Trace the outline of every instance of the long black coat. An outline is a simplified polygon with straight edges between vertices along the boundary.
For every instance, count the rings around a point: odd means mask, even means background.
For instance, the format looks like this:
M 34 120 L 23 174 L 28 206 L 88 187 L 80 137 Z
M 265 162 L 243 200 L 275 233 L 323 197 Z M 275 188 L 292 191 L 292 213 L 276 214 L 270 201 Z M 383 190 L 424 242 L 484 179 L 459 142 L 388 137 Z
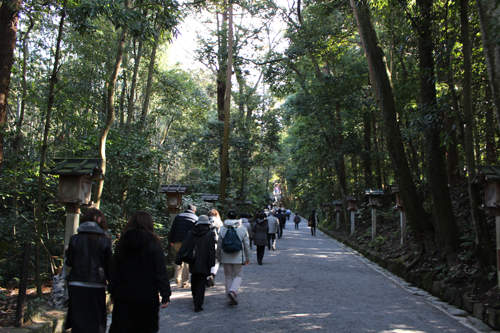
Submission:
M 144 230 L 133 229 L 127 231 L 122 237 L 123 244 L 122 251 L 113 255 L 111 267 L 109 286 L 108 290 L 114 300 L 114 305 L 111 332 L 129 333 L 146 332 L 158 332 L 159 302 L 158 291 L 162 297 L 162 303 L 168 302 L 171 292 L 163 249 L 153 236 Z
M 190 273 L 198 273 L 206 275 L 210 275 L 211 271 L 211 267 L 215 265 L 216 251 L 215 247 L 216 241 L 216 233 L 212 230 L 208 224 L 198 224 L 190 231 L 189 231 L 181 247 L 178 252 L 176 262 L 180 261 L 180 254 L 184 253 L 187 250 L 196 247 L 196 258 L 195 263 L 189 265 L 189 269 Z
M 262 220 L 258 219 L 254 224 L 252 228 L 252 229 L 254 233 L 254 237 L 253 239 L 256 246 L 267 246 L 268 244 L 268 238 L 267 240 L 269 229 L 268 222 L 267 218 Z

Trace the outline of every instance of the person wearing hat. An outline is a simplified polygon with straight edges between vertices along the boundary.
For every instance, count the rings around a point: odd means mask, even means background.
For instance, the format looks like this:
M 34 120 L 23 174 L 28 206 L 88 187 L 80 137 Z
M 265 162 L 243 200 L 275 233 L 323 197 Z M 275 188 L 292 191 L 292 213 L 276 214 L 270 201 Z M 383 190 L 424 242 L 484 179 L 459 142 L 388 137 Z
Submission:
M 190 203 L 185 211 L 175 216 L 174 220 L 173 220 L 169 236 L 169 241 L 170 245 L 174 248 L 177 254 L 178 254 L 183 242 L 186 237 L 188 232 L 193 228 L 199 217 L 195 214 L 196 212 L 196 206 Z M 183 263 L 180 265 L 176 265 L 174 274 L 176 282 L 179 285 L 183 288 L 189 287 L 189 268 L 187 263 Z
M 195 262 L 189 265 L 189 271 L 191 274 L 191 288 L 194 306 L 194 311 L 198 312 L 203 310 L 203 305 L 207 279 L 211 272 L 211 267 L 215 265 L 216 251 L 216 233 L 211 227 L 211 223 L 207 215 L 201 215 L 193 228 L 188 232 L 178 253 L 183 253 L 189 249 L 195 249 Z M 180 261 L 179 254 L 175 261 Z

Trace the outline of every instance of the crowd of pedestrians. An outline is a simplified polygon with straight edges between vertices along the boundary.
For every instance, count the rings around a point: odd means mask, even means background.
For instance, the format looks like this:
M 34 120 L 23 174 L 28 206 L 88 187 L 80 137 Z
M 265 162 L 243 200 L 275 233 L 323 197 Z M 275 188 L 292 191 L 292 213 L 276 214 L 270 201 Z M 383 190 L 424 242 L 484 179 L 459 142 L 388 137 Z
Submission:
M 106 329 L 106 283 L 111 300 L 114 305 L 110 332 L 158 332 L 159 308 L 165 308 L 169 305 L 171 293 L 164 253 L 159 239 L 154 232 L 154 224 L 151 215 L 143 210 L 134 213 L 120 235 L 113 255 L 111 238 L 107 233 L 108 226 L 102 211 L 92 208 L 83 215 L 77 234 L 72 236 L 66 251 L 66 265 L 72 269 L 67 277 L 69 300 L 66 329 L 72 329 L 72 333 L 89 332 L 105 333 Z M 168 241 L 175 250 L 175 282 L 182 288 L 190 288 L 195 312 L 202 311 L 206 288 L 215 286 L 214 280 L 220 265 L 224 268 L 225 293 L 228 307 L 238 306 L 238 293 L 243 280 L 243 267 L 250 264 L 252 243 L 256 246 L 258 266 L 263 264 L 265 249 L 276 251 L 276 240 L 282 238 L 291 210 L 277 209 L 253 215 L 229 210 L 223 222 L 216 208 L 206 215 L 196 216 L 196 205 L 189 204 L 186 210 L 175 217 L 172 223 Z M 308 222 L 311 227 L 311 235 L 315 235 L 317 216 L 313 210 Z M 297 230 L 301 219 L 296 214 L 293 220 Z

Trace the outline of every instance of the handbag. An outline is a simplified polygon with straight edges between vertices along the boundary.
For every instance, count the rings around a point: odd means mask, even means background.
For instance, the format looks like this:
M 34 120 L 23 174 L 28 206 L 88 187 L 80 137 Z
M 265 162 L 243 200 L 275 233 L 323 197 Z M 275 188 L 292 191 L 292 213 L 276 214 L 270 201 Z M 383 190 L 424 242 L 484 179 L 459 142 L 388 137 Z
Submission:
M 67 287 L 66 276 L 66 264 L 65 266 L 66 258 L 63 262 L 63 267 L 61 271 L 58 275 L 53 276 L 53 287 L 51 297 L 51 303 L 57 308 L 63 308 L 68 306 L 68 300 L 69 300 Z
M 310 220 L 309 220 L 307 225 L 310 227 L 314 226 L 313 225 L 313 222 Z
M 196 246 L 193 248 L 187 249 L 186 251 L 180 254 L 180 261 L 192 265 L 190 264 L 194 264 L 196 260 L 196 256 L 197 248 Z

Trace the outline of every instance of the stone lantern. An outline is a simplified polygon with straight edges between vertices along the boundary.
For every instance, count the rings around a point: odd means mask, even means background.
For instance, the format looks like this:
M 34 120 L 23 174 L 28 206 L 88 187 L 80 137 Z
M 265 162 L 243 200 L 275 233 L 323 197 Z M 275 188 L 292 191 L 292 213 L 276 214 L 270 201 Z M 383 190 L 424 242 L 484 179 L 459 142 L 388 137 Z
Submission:
M 474 184 L 484 184 L 485 188 L 485 203 L 480 208 L 486 211 L 490 211 L 495 215 L 496 231 L 497 261 L 497 284 L 500 289 L 500 165 L 477 165 L 478 172 L 473 181 Z
M 341 213 L 343 208 L 342 201 L 338 200 L 339 201 L 333 201 L 333 204 L 335 208 L 334 211 L 336 214 L 336 228 L 339 229 L 340 225 L 340 213 Z
M 171 220 L 172 222 L 179 210 L 182 206 L 182 196 L 187 193 L 188 187 L 187 185 L 161 185 L 160 193 L 165 193 L 167 196 L 167 207 L 170 212 L 171 216 Z
M 326 214 L 326 223 L 329 223 L 329 214 L 331 203 L 325 202 L 326 203 L 322 203 L 322 205 L 326 213 L 325 216 Z
M 205 194 L 201 196 L 202 200 L 204 200 L 206 202 L 212 203 L 214 206 L 215 208 L 215 201 L 216 203 L 219 199 L 220 195 L 218 194 Z
M 76 234 L 79 223 L 80 208 L 89 208 L 93 203 L 91 200 L 92 186 L 92 181 L 104 179 L 101 166 L 103 160 L 99 158 L 55 158 L 53 166 L 49 170 L 44 172 L 46 174 L 59 175 L 58 195 L 55 201 L 59 206 L 65 206 L 67 214 L 66 218 L 65 235 L 65 247 L 67 246 L 72 235 Z
M 357 209 L 358 205 L 357 202 L 357 198 L 353 196 L 346 197 L 346 199 L 348 203 L 348 209 L 351 213 L 351 235 L 354 234 L 355 228 L 355 213 Z
M 403 207 L 400 196 L 399 189 L 397 185 L 393 184 L 394 185 L 390 185 L 390 189 L 391 193 L 395 195 L 396 207 L 395 205 L 394 209 L 398 209 L 400 212 L 401 238 L 401 244 L 403 247 L 406 243 L 407 233 L 407 225 L 406 214 Z
M 368 196 L 369 200 L 369 206 L 371 207 L 372 213 L 372 240 L 374 240 L 376 236 L 376 212 L 377 208 L 379 205 L 380 199 L 381 197 L 384 193 L 382 189 L 365 189 L 365 196 Z

